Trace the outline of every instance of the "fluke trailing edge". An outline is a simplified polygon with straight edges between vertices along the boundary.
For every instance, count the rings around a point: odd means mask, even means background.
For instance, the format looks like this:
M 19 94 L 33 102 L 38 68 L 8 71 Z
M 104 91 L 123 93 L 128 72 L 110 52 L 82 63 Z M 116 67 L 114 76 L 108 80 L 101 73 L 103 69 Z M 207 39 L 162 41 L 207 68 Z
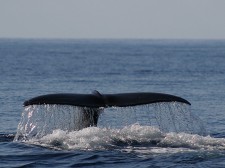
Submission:
M 185 103 L 191 105 L 188 101 L 180 97 L 179 97 L 172 95 L 160 93 L 151 93 L 147 92 L 143 93 L 131 93 L 109 94 L 101 94 L 97 91 L 95 91 L 91 94 L 62 94 L 64 93 L 58 94 L 51 94 L 35 97 L 29 100 L 24 102 L 24 106 L 34 105 L 49 104 L 71 105 L 75 106 L 84 107 L 96 108 L 103 107 L 121 107 L 132 106 L 162 102 L 180 102 Z

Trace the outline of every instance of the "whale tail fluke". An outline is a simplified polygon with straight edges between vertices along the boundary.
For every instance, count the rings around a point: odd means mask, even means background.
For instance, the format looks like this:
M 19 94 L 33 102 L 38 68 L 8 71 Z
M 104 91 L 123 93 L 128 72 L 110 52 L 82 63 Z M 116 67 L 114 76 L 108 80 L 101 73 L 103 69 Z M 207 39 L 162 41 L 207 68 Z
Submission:
M 31 99 L 24 102 L 24 106 L 35 105 L 51 104 L 62 105 L 69 105 L 81 107 L 82 113 L 82 122 L 80 126 L 80 129 L 92 126 L 97 126 L 99 116 L 103 108 L 112 107 L 119 107 L 134 106 L 154 103 L 163 102 L 179 102 L 191 105 L 188 101 L 180 97 L 172 95 L 160 93 L 131 93 L 109 94 L 101 94 L 97 91 L 95 91 L 91 94 L 66 94 L 62 93 L 58 94 L 51 94 L 35 97 Z
M 132 106 L 148 104 L 162 102 L 179 102 L 191 105 L 191 103 L 184 99 L 180 97 L 168 94 L 160 93 L 152 93 L 148 92 L 142 93 L 131 93 L 109 94 L 101 94 L 97 91 L 95 91 L 91 94 L 67 94 L 63 93 L 57 94 L 52 94 L 44 95 L 36 97 L 33 98 L 24 102 L 24 106 L 34 105 L 49 104 L 69 105 L 81 107 L 97 108 L 102 107 L 121 107 Z

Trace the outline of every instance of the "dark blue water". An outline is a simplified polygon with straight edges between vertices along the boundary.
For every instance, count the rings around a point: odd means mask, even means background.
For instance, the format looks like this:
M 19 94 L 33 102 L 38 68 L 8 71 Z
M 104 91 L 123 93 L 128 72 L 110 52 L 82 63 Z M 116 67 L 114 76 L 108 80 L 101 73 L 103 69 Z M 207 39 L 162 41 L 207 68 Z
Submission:
M 0 39 L 0 155 L 0 167 L 47 167 L 51 166 L 58 167 L 139 167 L 225 167 L 225 88 L 225 40 L 219 40 L 44 40 Z M 62 130 L 55 130 L 40 139 L 33 139 L 29 141 L 12 141 L 17 131 L 17 127 L 21 120 L 21 115 L 24 111 L 23 102 L 28 99 L 39 95 L 53 93 L 89 93 L 96 89 L 102 93 L 139 92 L 159 92 L 172 94 L 183 97 L 192 103 L 191 113 L 199 117 L 197 121 L 203 122 L 208 136 L 197 134 L 191 134 L 179 132 L 167 132 L 148 126 L 135 123 L 121 128 L 103 128 L 105 126 L 89 128 L 78 131 L 66 132 Z M 118 109 L 115 117 L 110 111 L 105 112 L 101 122 L 107 118 L 107 122 L 113 124 L 120 116 Z M 122 118 L 130 118 L 128 109 L 124 109 Z M 193 126 L 193 130 L 198 128 Z M 130 112 L 134 113 L 131 108 Z M 186 121 L 178 121 L 181 123 Z

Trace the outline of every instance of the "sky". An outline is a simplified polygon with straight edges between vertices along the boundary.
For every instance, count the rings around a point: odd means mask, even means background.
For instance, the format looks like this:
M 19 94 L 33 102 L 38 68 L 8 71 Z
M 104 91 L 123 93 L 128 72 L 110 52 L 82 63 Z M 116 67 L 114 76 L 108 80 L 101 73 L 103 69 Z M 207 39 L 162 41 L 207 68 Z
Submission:
M 225 39 L 225 0 L 0 0 L 0 38 L 73 38 L 77 39 L 84 38 L 110 38 L 167 39 Z

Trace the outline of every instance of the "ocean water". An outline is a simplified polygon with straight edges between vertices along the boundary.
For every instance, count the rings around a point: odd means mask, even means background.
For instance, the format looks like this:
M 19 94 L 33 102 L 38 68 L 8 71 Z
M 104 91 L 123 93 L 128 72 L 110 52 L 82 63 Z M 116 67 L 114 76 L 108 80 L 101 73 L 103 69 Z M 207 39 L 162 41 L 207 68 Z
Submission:
M 49 39 L 0 39 L 0 157 L 0 167 L 124 167 L 225 167 L 225 44 L 225 40 L 80 40 Z M 53 105 L 23 107 L 24 101 L 36 96 L 53 93 L 91 93 L 94 89 L 102 93 L 147 92 L 157 92 L 171 94 L 182 97 L 191 102 L 191 106 L 178 103 L 159 103 L 135 107 L 104 109 L 100 117 L 98 127 L 91 127 L 78 130 L 69 129 L 79 126 L 79 111 L 77 107 Z M 17 138 L 18 133 L 27 138 Z

